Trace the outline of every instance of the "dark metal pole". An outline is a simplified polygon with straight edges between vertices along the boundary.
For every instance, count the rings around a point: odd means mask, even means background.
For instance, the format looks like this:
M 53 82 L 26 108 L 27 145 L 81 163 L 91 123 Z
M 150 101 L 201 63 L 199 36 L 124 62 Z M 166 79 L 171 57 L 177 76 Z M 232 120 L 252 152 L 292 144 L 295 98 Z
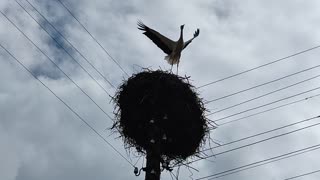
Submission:
M 160 140 L 159 129 L 156 125 L 153 119 L 150 122 L 150 128 L 148 129 L 149 133 L 149 143 L 150 145 L 147 151 L 147 155 L 146 160 L 147 160 L 146 167 L 146 173 L 145 180 L 160 180 L 160 147 L 161 145 Z

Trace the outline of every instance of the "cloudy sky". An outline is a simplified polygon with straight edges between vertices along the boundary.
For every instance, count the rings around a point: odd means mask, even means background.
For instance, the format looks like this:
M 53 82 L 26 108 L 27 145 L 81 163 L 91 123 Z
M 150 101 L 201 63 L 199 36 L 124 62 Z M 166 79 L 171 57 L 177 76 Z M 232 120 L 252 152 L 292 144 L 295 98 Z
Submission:
M 130 1 L 94 0 L 63 0 L 64 7 L 59 1 L 21 0 L 1 0 L 0 5 L 0 74 L 0 179 L 5 180 L 13 180 L 72 179 L 76 180 L 95 179 L 144 179 L 144 173 L 138 177 L 134 177 L 132 163 L 140 168 L 145 165 L 143 158 L 138 158 L 136 153 L 125 151 L 122 140 L 108 130 L 112 123 L 108 116 L 113 117 L 113 106 L 107 93 L 114 96 L 117 87 L 129 76 L 140 71 L 143 66 L 154 70 L 171 68 L 163 59 L 165 54 L 159 49 L 136 28 L 136 23 L 139 18 L 147 25 L 175 40 L 179 38 L 179 25 L 185 24 L 184 38 L 191 38 L 196 28 L 200 28 L 200 36 L 192 42 L 182 54 L 179 75 L 191 76 L 192 84 L 197 87 L 305 50 L 320 45 L 320 2 L 316 0 L 304 1 L 300 0 L 238 1 L 234 0 L 162 1 L 134 0 Z M 299 100 L 299 102 L 221 126 L 211 132 L 211 139 L 222 144 L 287 125 L 320 115 L 319 109 L 320 97 L 315 96 L 320 92 L 317 88 L 319 84 L 319 61 L 320 49 L 315 49 L 304 53 L 223 81 L 197 89 L 201 97 L 208 101 L 212 100 L 313 67 L 315 68 L 266 85 L 206 104 L 210 112 L 221 111 L 207 117 L 221 124 Z M 196 171 L 181 167 L 179 179 L 196 179 L 316 145 L 320 142 L 319 127 L 315 126 L 282 136 L 190 164 Z M 319 150 L 310 152 L 219 178 L 224 180 L 239 179 L 280 180 L 320 169 Z M 208 151 L 207 155 L 215 154 L 318 123 L 319 119 L 315 119 L 302 123 Z M 7 51 L 13 55 L 40 80 L 119 151 L 126 158 L 124 159 L 96 134 L 56 97 L 10 56 Z M 312 174 L 304 179 L 319 179 L 320 174 Z M 162 179 L 171 179 L 169 172 L 163 172 Z M 68 8 L 84 26 L 80 25 L 64 6 Z M 250 101 L 232 108 L 229 107 L 246 101 Z M 110 54 L 123 70 L 111 59 Z M 255 100 L 249 100 L 260 96 L 264 96 Z M 54 62 L 62 71 L 57 68 L 50 60 Z M 270 93 L 279 89 L 284 89 L 274 93 Z M 107 50 L 109 56 L 100 46 Z M 209 141 L 205 146 L 209 148 Z

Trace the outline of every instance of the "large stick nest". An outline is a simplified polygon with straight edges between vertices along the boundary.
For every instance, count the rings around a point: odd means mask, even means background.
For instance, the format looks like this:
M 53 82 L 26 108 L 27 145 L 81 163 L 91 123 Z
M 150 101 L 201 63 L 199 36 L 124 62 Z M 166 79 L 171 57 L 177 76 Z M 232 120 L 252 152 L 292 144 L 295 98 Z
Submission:
M 205 109 L 201 100 L 197 95 L 192 85 L 190 85 L 187 78 L 180 77 L 174 74 L 158 70 L 154 71 L 146 71 L 136 74 L 131 77 L 120 86 L 114 100 L 116 104 L 115 115 L 116 113 L 116 120 L 113 127 L 118 130 L 127 145 L 136 147 L 139 152 L 145 153 L 150 146 L 151 138 L 161 140 L 161 155 L 168 159 L 180 161 L 196 153 L 199 147 L 204 141 L 205 137 L 209 131 L 208 130 L 207 120 L 204 115 Z M 150 127 L 153 121 L 158 130 L 157 137 L 150 137 L 150 131 L 154 131 Z

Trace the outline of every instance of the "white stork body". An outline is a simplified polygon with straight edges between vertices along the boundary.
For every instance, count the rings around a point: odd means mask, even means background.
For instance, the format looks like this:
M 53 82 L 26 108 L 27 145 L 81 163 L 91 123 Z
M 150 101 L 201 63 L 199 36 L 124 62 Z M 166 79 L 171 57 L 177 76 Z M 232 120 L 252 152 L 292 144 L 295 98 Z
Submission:
M 184 43 L 183 36 L 183 31 L 184 25 L 180 25 L 180 37 L 177 41 L 173 41 L 170 39 L 162 35 L 158 32 L 152 29 L 145 25 L 140 21 L 138 21 L 138 29 L 144 31 L 143 35 L 144 34 L 150 39 L 161 49 L 168 55 L 164 57 L 171 66 L 171 72 L 172 70 L 172 66 L 177 63 L 177 74 L 178 72 L 178 68 L 180 60 L 182 50 L 188 46 L 192 41 L 195 38 L 199 35 L 199 29 L 195 30 L 194 37 L 189 40 L 185 42 Z
M 166 59 L 168 63 L 172 66 L 174 66 L 172 65 L 177 64 L 177 70 L 178 72 L 178 67 L 181 55 L 181 53 L 183 49 L 184 44 L 183 37 L 183 33 L 181 29 L 181 34 L 179 40 L 175 42 L 175 43 L 174 47 L 172 51 L 169 55 L 165 56 L 165 61 Z M 171 66 L 171 71 L 172 69 L 172 68 Z

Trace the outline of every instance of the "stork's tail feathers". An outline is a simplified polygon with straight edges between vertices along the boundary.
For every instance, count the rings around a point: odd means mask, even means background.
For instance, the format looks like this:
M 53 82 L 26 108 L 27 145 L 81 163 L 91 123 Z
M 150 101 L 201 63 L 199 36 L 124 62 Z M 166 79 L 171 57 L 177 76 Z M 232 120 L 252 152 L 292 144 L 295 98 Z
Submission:
M 171 65 L 173 65 L 173 62 L 171 58 L 170 59 L 170 55 L 167 55 L 167 57 L 166 55 L 164 59 Z
M 166 55 L 164 59 L 171 65 L 177 64 L 179 60 L 180 59 L 178 59 L 171 55 L 167 55 L 167 57 Z

